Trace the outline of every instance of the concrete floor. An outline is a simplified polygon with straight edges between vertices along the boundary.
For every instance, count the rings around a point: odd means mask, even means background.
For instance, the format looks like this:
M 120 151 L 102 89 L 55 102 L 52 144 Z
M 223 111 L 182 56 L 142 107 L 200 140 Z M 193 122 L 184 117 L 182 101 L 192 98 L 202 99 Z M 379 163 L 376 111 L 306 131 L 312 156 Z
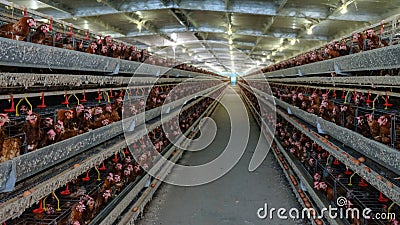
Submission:
M 276 225 L 307 224 L 303 221 L 283 220 L 276 218 L 272 220 L 268 219 L 262 220 L 257 217 L 257 210 L 267 203 L 269 207 L 279 208 L 283 207 L 287 209 L 300 207 L 290 189 L 284 176 L 271 151 L 260 167 L 254 172 L 248 172 L 248 166 L 258 140 L 260 129 L 253 117 L 250 116 L 250 139 L 246 150 L 240 161 L 231 171 L 221 178 L 211 183 L 195 187 L 180 187 L 166 184 L 162 185 L 147 208 L 142 218 L 138 221 L 139 225 L 219 225 L 227 224 L 232 225 L 261 225 L 267 224 Z M 226 110 L 219 105 L 212 116 L 218 127 L 217 135 L 212 144 L 202 151 L 185 153 L 179 163 L 185 165 L 198 165 L 211 160 L 218 156 L 228 143 L 230 132 L 230 121 Z M 231 88 L 221 100 L 233 105 L 238 99 L 233 97 Z M 243 122 L 245 118 L 232 118 Z

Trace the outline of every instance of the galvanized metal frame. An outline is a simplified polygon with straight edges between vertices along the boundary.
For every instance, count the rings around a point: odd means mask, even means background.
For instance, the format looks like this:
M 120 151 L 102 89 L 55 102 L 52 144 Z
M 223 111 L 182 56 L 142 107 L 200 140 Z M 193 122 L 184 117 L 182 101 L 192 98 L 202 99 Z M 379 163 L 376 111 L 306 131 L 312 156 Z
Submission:
M 373 90 L 354 88 L 350 88 L 330 87 L 325 87 L 317 86 L 319 87 L 309 85 L 297 84 L 296 84 L 276 83 L 274 84 L 281 85 L 295 87 L 301 87 L 313 89 L 317 89 L 329 91 L 338 91 L 353 92 L 357 92 L 367 94 L 374 94 L 382 96 L 386 96 L 386 95 L 394 97 L 400 97 L 400 93 L 396 92 L 388 91 L 383 91 Z
M 355 132 L 339 126 L 333 123 L 327 121 L 317 116 L 304 111 L 290 105 L 280 100 L 276 99 L 276 103 L 283 108 L 289 108 L 293 114 L 302 119 L 308 123 L 316 127 L 319 122 L 322 130 L 324 130 L 327 134 L 340 141 L 364 155 L 378 162 L 385 167 L 399 174 L 400 174 L 400 151 L 396 150 L 376 141 L 366 138 L 362 135 Z
M 153 84 L 155 80 L 159 83 L 163 83 L 172 82 L 182 81 L 182 78 L 154 78 L 144 77 L 140 79 L 134 79 L 130 77 L 114 76 L 106 76 L 84 75 L 62 74 L 48 74 L 26 73 L 6 73 L 2 72 L 4 73 L 0 73 L 0 87 L 6 88 L 11 87 L 22 87 L 26 89 L 33 87 L 44 86 L 42 87 L 61 86 L 74 86 L 79 87 L 90 84 L 105 85 L 126 85 L 130 84 L 140 85 Z
M 272 138 L 268 136 L 268 132 L 263 132 L 265 138 L 272 140 L 273 139 L 279 150 L 284 156 L 290 167 L 289 167 L 292 171 L 301 181 L 306 187 L 309 194 L 315 202 L 319 209 L 327 208 L 327 204 L 318 196 L 313 187 L 308 179 L 304 175 L 307 173 L 302 172 L 293 161 L 289 156 L 286 151 L 284 151 L 280 143 L 273 136 Z M 254 117 L 262 118 L 256 111 L 254 107 L 246 95 L 242 94 L 243 98 L 253 114 Z M 332 218 L 331 219 L 326 211 L 323 217 L 329 221 L 329 224 L 334 224 L 338 225 L 338 222 Z M 258 122 L 259 126 L 268 129 L 268 126 L 266 125 L 264 120 L 261 120 L 264 126 Z M 290 184 L 294 187 L 284 169 L 282 168 L 284 173 Z M 294 192 L 297 197 L 298 193 L 297 190 L 294 188 Z M 278 158 L 274 151 L 272 151 L 276 159 Z M 299 200 L 300 204 L 304 204 L 300 198 Z M 279 165 L 282 166 L 279 160 L 277 160 Z M 311 220 L 312 223 L 315 224 L 315 220 Z M 249 88 L 243 85 L 244 88 L 248 89 Z M 264 99 L 262 103 L 265 103 Z
M 391 182 L 383 177 L 381 181 L 376 177 L 381 176 L 378 172 L 371 169 L 370 173 L 365 169 L 366 165 L 362 164 L 362 163 L 358 166 L 352 162 L 350 158 L 345 155 L 346 151 L 337 146 L 338 150 L 335 149 L 323 142 L 310 132 L 306 130 L 296 122 L 294 118 L 289 117 L 286 113 L 278 109 L 277 112 L 304 134 L 314 141 L 325 150 L 327 150 L 330 154 L 336 158 L 350 169 L 362 177 L 370 184 L 383 193 L 389 198 L 397 204 L 400 205 L 400 188 L 394 184 L 393 187 L 389 187 L 386 182 Z
M 30 207 L 44 197 L 55 190 L 65 185 L 65 183 L 69 182 L 88 170 L 89 169 L 100 164 L 101 162 L 115 154 L 117 152 L 138 140 L 143 136 L 147 134 L 147 132 L 155 129 L 163 123 L 160 120 L 136 131 L 128 137 L 129 138 L 106 148 L 98 147 L 102 151 L 94 156 L 87 159 L 79 164 L 77 168 L 66 169 L 63 173 L 55 175 L 54 177 L 37 185 L 32 193 L 27 196 L 23 196 L 15 199 L 12 199 L 3 204 L 0 210 L 0 220 L 1 222 L 18 217 L 25 211 L 25 209 Z M 195 105 L 195 104 L 206 96 L 213 93 L 226 84 L 222 84 L 212 90 L 208 89 L 208 92 L 203 92 L 204 96 L 183 107 L 183 109 L 187 109 Z M 178 110 L 164 117 L 165 121 L 169 121 L 181 112 Z M 99 141 L 97 144 L 101 143 L 103 140 L 95 138 Z M 122 128 L 121 122 L 118 126 Z M 86 145 L 84 142 L 79 145 Z M 103 128 L 110 127 L 108 126 Z M 65 141 L 71 140 L 69 139 Z
M 343 85 L 349 85 L 368 86 L 372 88 L 372 85 L 377 86 L 377 85 L 394 86 L 400 86 L 400 76 L 351 76 L 345 77 L 307 77 L 285 78 L 276 78 L 268 79 L 267 78 L 268 82 L 287 83 L 294 83 L 305 84 L 309 85 L 313 84 L 320 85 L 318 84 L 338 85 L 336 84 Z
M 261 96 L 265 96 L 274 98 L 277 105 L 285 109 L 290 109 L 293 114 L 308 123 L 316 127 L 319 123 L 322 129 L 330 136 L 344 143 L 353 149 L 357 151 L 363 155 L 365 155 L 384 166 L 385 167 L 398 174 L 400 174 L 400 151 L 396 150 L 376 141 L 367 138 L 355 132 L 339 126 L 335 124 L 325 120 L 313 114 L 304 111 L 298 108 L 280 100 L 272 96 L 255 89 L 254 92 Z
M 0 189 L 4 188 L 6 182 L 14 167 L 15 169 L 15 175 L 17 182 L 34 175 L 58 163 L 100 144 L 105 141 L 113 138 L 123 133 L 123 123 L 129 123 L 133 118 L 137 123 L 137 127 L 145 122 L 155 118 L 161 114 L 161 107 L 158 107 L 135 116 L 112 124 L 72 138 L 54 144 L 20 156 L 6 162 L 0 163 Z M 225 84 L 222 84 L 203 91 L 186 97 L 170 103 L 162 107 L 169 107 L 173 110 L 181 105 L 186 101 L 196 96 L 201 96 L 214 91 Z
M 68 77 L 63 77 L 63 75 L 51 75 L 50 80 L 45 79 L 40 81 L 33 81 L 28 78 L 35 75 L 26 74 L 26 80 L 24 81 L 25 75 L 20 77 L 17 73 L 9 76 L 4 74 L 4 78 L 1 78 L 2 74 L 0 74 L 0 89 L 2 84 L 3 86 L 2 80 L 10 83 L 6 84 L 7 88 L 0 92 L 0 96 L 0 100 L 10 99 L 11 94 L 14 99 L 28 97 L 26 98 L 35 97 L 41 97 L 43 92 L 45 96 L 55 96 L 67 94 L 67 95 L 100 92 L 107 92 L 112 90 L 117 91 L 126 91 L 130 88 L 146 88 L 157 86 L 164 86 L 169 84 L 178 83 L 185 81 L 189 83 L 192 82 L 186 78 L 162 78 L 158 79 L 154 78 L 123 78 L 114 82 L 110 78 L 109 82 L 104 82 L 106 77 L 89 76 L 100 81 L 96 85 L 101 86 L 111 85 L 110 87 L 104 88 L 93 88 L 93 84 L 85 90 L 85 85 L 86 81 L 81 82 L 80 80 L 78 85 L 78 81 L 74 78 L 68 79 Z M 5 92 L 8 88 L 18 88 L 18 86 L 8 86 L 12 82 L 8 80 L 16 78 L 17 76 L 22 82 L 27 82 L 23 85 L 24 89 L 18 92 L 30 92 L 34 91 L 36 93 L 10 94 L 2 94 L 1 92 Z M 47 87 L 54 87 L 51 85 L 57 85 L 67 90 L 62 91 L 40 91 L 41 87 L 43 90 Z M 74 87 L 79 87 L 79 89 L 73 90 L 69 90 L 70 86 L 76 84 Z M 198 78 L 194 81 L 196 82 L 206 81 L 210 79 L 203 79 Z M 65 81 L 70 81 L 70 83 L 66 83 Z M 39 77 L 47 77 L 43 75 Z M 59 78 L 63 78 L 62 82 Z M 34 83 L 34 86 L 29 86 Z M 39 86 L 41 84 L 44 86 Z
M 345 143 L 352 148 L 371 159 L 378 162 L 383 166 L 398 173 L 396 166 L 400 159 L 400 152 L 390 148 L 380 143 L 367 139 L 359 134 L 326 121 L 321 118 L 318 118 L 314 115 L 303 111 L 279 100 L 275 99 L 278 106 L 285 108 L 289 108 L 293 114 L 308 123 L 316 127 L 319 122 L 322 129 L 328 134 L 334 138 Z M 361 163 L 358 167 L 349 157 L 346 156 L 346 151 L 337 146 L 333 147 L 328 145 L 324 142 L 317 138 L 318 134 L 312 133 L 301 126 L 299 124 L 296 119 L 279 109 L 277 109 L 277 113 L 310 138 L 353 171 L 361 176 L 368 182 L 395 202 L 400 205 L 400 188 L 394 184 L 392 188 L 387 185 L 388 180 L 384 178 L 381 180 L 378 179 L 379 173 L 371 169 L 371 173 L 365 170 L 366 165 Z M 255 95 L 264 96 L 265 94 L 255 89 Z M 373 144 L 382 145 L 385 149 L 381 149 Z M 304 114 L 310 115 L 315 118 L 310 120 L 310 117 Z M 240 84 L 247 88 L 245 84 Z M 264 98 L 260 98 L 264 102 Z M 378 152 L 377 155 L 373 153 Z
M 155 77 L 165 74 L 180 77 L 188 77 L 205 76 L 205 74 L 175 69 L 159 66 L 108 57 L 81 52 L 58 48 L 26 42 L 18 41 L 4 38 L 0 38 L 0 65 L 18 67 L 41 68 L 66 70 L 87 71 L 104 73 L 109 74 L 137 74 Z
M 295 67 L 266 73 L 264 75 L 268 78 L 291 77 L 295 77 L 301 74 L 304 76 L 308 75 L 325 74 L 329 74 L 338 70 L 338 69 L 343 72 L 352 72 L 361 71 L 378 70 L 395 69 L 399 67 L 400 63 L 400 58 L 398 57 L 400 54 L 400 45 L 394 45 L 386 47 L 363 52 L 323 61 L 313 63 Z

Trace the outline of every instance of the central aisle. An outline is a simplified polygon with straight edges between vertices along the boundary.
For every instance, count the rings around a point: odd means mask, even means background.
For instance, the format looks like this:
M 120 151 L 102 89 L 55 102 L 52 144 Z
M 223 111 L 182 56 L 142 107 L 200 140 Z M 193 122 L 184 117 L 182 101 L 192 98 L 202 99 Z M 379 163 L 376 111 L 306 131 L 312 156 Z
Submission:
M 251 133 L 247 149 L 239 163 L 227 174 L 214 182 L 195 187 L 180 187 L 166 184 L 162 185 L 146 210 L 142 219 L 137 223 L 141 225 L 224 225 L 255 225 L 274 224 L 279 225 L 306 224 L 302 221 L 284 220 L 275 219 L 271 220 L 262 220 L 257 217 L 257 210 L 267 203 L 269 207 L 279 208 L 283 207 L 288 209 L 299 206 L 284 177 L 280 168 L 271 152 L 260 167 L 254 172 L 248 172 L 248 166 L 260 134 L 260 129 L 249 111 Z M 216 122 L 218 129 L 217 135 L 213 142 L 204 150 L 197 152 L 186 152 L 183 157 L 178 163 L 184 165 L 198 165 L 216 158 L 227 145 L 230 134 L 230 120 L 226 110 L 219 104 L 211 117 Z M 228 88 L 222 100 L 228 104 L 239 104 L 237 98 L 233 97 L 234 89 Z M 245 121 L 247 118 L 231 118 L 240 121 Z

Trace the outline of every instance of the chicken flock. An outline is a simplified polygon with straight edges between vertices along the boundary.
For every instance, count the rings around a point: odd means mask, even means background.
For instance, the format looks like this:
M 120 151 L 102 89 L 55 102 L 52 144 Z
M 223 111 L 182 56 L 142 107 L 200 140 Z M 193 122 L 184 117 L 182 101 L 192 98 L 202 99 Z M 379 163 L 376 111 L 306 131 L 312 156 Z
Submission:
M 354 186 L 348 184 L 353 182 L 349 178 L 354 172 L 350 170 L 338 160 L 331 156 L 329 152 L 324 149 L 309 137 L 303 133 L 283 117 L 279 115 L 276 119 L 271 112 L 261 112 L 256 96 L 245 88 L 241 88 L 243 92 L 259 113 L 262 113 L 264 120 L 268 125 L 272 125 L 276 124 L 275 137 L 281 144 L 285 151 L 293 156 L 303 167 L 313 179 L 313 188 L 318 192 L 324 195 L 325 199 L 331 202 L 336 202 L 335 196 L 346 196 L 349 203 L 343 207 L 362 208 L 366 206 L 358 203 L 360 201 L 376 202 L 377 207 L 383 212 L 387 212 L 388 207 L 391 202 L 386 198 L 377 190 L 368 184 L 362 177 L 358 176 L 353 179 Z M 348 218 L 351 225 L 358 225 L 362 224 L 362 217 L 352 217 Z M 368 160 L 361 155 L 355 155 L 359 158 L 354 158 L 354 163 L 358 165 Z M 400 222 L 395 219 L 388 221 L 383 221 L 383 224 L 392 225 L 396 225 Z M 329 136 L 323 136 L 317 135 L 319 139 L 324 139 L 325 144 L 329 140 Z M 393 208 L 391 212 L 398 212 L 399 208 Z M 282 155 L 278 155 L 280 161 L 284 162 Z M 351 188 L 358 185 L 362 190 L 355 188 Z M 310 201 L 308 206 L 306 202 L 306 207 L 311 207 Z M 273 143 L 273 149 L 278 148 Z M 336 190 L 333 184 L 336 183 Z M 300 195 L 304 195 L 302 191 Z
M 25 105 L 21 105 L 19 110 L 21 115 L 25 116 L 25 122 L 21 125 L 17 125 L 10 121 L 8 113 L 0 113 L 0 162 L 6 161 L 26 152 L 30 152 L 90 131 L 111 124 L 124 118 L 136 115 L 144 111 L 159 107 L 165 103 L 169 103 L 183 98 L 216 85 L 219 82 L 211 81 L 199 83 L 195 82 L 177 86 L 174 84 L 132 89 L 128 94 L 136 97 L 124 102 L 125 106 L 123 104 L 123 96 L 118 94 L 113 104 L 109 103 L 92 107 L 88 107 L 81 104 L 69 109 L 58 109 L 54 117 L 48 117 L 42 118 L 40 114 L 29 110 Z M 25 135 L 21 137 L 8 137 L 5 126 L 12 127 Z M 123 109 L 127 109 L 125 114 L 122 113 Z M 22 146 L 25 142 L 26 147 Z M 148 95 L 147 99 L 143 98 Z
M 307 90 L 299 88 L 300 89 L 290 89 L 287 87 L 279 87 L 273 86 L 272 89 L 274 96 L 281 100 L 293 105 L 305 111 L 316 115 L 328 121 L 351 130 L 356 131 L 365 137 L 370 138 L 387 145 L 391 145 L 394 138 L 391 134 L 393 115 L 388 113 L 372 112 L 364 112 L 359 109 L 356 115 L 356 108 L 361 107 L 367 109 L 372 107 L 372 102 L 368 102 L 368 96 L 361 92 L 353 93 L 346 104 L 342 103 L 337 103 L 333 100 L 337 97 L 333 95 L 337 92 L 327 93 L 322 93 L 322 91 Z M 400 132 L 400 126 L 396 124 L 396 131 Z M 394 147 L 400 150 L 400 145 L 396 144 Z M 352 104 L 348 103 L 352 100 Z
M 376 98 L 370 94 L 359 91 L 323 91 L 317 87 L 313 88 L 298 87 L 282 84 L 259 82 L 251 82 L 251 86 L 260 90 L 265 91 L 280 100 L 295 106 L 304 111 L 318 116 L 327 121 L 334 123 L 339 126 L 355 131 L 367 138 L 369 138 L 400 150 L 400 143 L 397 141 L 396 134 L 400 134 L 400 124 L 394 110 L 389 110 L 391 109 L 389 105 L 394 106 L 398 103 L 398 99 L 394 98 L 387 99 L 384 95 L 383 100 Z M 270 86 L 271 90 L 265 90 L 269 88 Z
M 352 39 L 331 42 L 325 46 L 307 53 L 303 53 L 296 57 L 270 66 L 262 69 L 263 73 L 275 71 L 303 65 L 344 56 L 383 47 L 388 46 L 388 43 L 378 35 L 377 35 L 373 29 L 369 29 L 364 33 L 354 33 Z
M 27 224 L 37 224 L 42 221 L 53 221 L 52 224 L 65 225 L 80 225 L 89 224 L 91 220 L 97 216 L 100 212 L 130 184 L 143 177 L 145 171 L 151 169 L 156 162 L 158 154 L 163 154 L 163 151 L 167 149 L 172 141 L 176 139 L 181 133 L 185 133 L 213 102 L 213 98 L 218 96 L 222 92 L 222 88 L 212 94 L 212 98 L 204 98 L 192 107 L 184 110 L 170 120 L 157 127 L 136 141 L 127 149 L 122 149 L 113 156 L 109 158 L 96 168 L 101 172 L 101 182 L 95 179 L 96 173 L 89 173 L 81 175 L 67 184 L 68 185 L 55 192 L 64 202 L 68 201 L 66 205 L 62 205 L 60 211 L 56 211 L 57 202 L 54 197 L 48 199 L 45 206 L 46 210 L 38 212 L 28 210 L 20 217 L 6 224 L 13 224 L 21 221 Z
M 113 40 L 111 36 L 99 37 L 95 40 L 91 41 L 87 40 L 79 40 L 74 37 L 72 32 L 64 34 L 62 33 L 52 33 L 52 26 L 49 24 L 42 24 L 37 27 L 37 19 L 30 17 L 23 17 L 15 23 L 11 23 L 0 26 L 0 37 L 23 41 L 28 41 L 34 43 L 83 52 L 115 58 L 132 61 L 162 66 L 179 69 L 192 72 L 196 72 L 211 75 L 216 75 L 215 73 L 186 64 L 178 64 L 172 59 L 166 59 L 154 57 L 145 49 L 140 50 L 135 46 L 129 46 L 124 43 L 118 43 Z M 31 33 L 31 29 L 35 29 L 32 35 Z

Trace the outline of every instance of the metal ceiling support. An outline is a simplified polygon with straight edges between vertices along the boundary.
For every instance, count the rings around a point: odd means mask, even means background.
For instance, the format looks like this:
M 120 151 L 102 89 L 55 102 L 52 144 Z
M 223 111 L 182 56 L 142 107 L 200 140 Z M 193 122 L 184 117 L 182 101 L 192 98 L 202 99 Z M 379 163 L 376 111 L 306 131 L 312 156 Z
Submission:
M 197 32 L 194 32 L 194 37 L 199 40 L 201 46 L 209 52 L 217 61 L 227 72 L 229 70 L 224 66 L 226 65 L 221 64 L 218 58 L 215 53 L 215 52 L 212 51 L 210 47 L 207 43 L 207 38 L 203 36 L 205 35 Z M 196 29 L 200 28 L 198 26 L 198 25 L 186 10 L 184 10 L 180 9 L 180 10 L 185 17 L 188 22 L 189 23 Z M 177 7 L 181 6 L 180 5 L 180 0 L 173 0 Z
M 236 41 L 233 43 L 237 46 L 255 47 L 255 43 L 251 42 Z M 212 43 L 226 45 L 228 46 L 228 42 L 224 40 L 206 40 L 210 43 Z
M 143 19 L 133 12 L 129 13 L 124 12 L 122 13 L 127 20 L 134 23 L 139 24 L 139 22 L 144 29 L 145 27 L 145 29 L 155 33 L 160 36 L 168 40 L 168 41 L 175 42 L 170 36 L 164 33 L 161 33 L 158 29 L 151 21 L 147 21 L 143 22 Z M 111 0 L 101 0 L 102 3 L 107 6 L 114 9 L 119 11 L 119 6 L 115 5 L 115 3 L 110 1 Z
M 198 25 L 191 16 L 190 13 L 185 10 L 180 8 L 179 6 L 180 2 L 179 0 L 173 0 L 175 6 L 178 6 L 174 9 L 179 9 L 179 10 L 181 13 L 183 17 L 182 16 L 183 21 L 185 21 L 189 26 L 194 28 L 198 28 Z
M 337 7 L 335 10 L 329 13 L 328 11 L 327 14 L 324 18 L 319 19 L 307 17 L 305 18 L 311 22 L 312 22 L 311 27 L 315 27 L 316 26 L 322 22 L 326 20 L 329 20 L 330 17 L 340 12 L 341 8 L 342 7 Z M 305 29 L 301 31 L 300 31 L 298 36 L 301 37 L 307 36 L 306 35 L 306 29 Z M 345 5 L 351 3 L 349 2 L 354 2 L 354 0 L 350 0 L 345 3 L 341 5 Z M 333 38 L 331 37 L 330 37 L 326 40 L 329 41 Z M 342 0 L 339 0 L 339 3 L 342 3 Z
M 147 22 L 142 23 L 142 27 L 145 28 L 145 29 L 155 33 L 160 36 L 168 40 L 168 41 L 175 42 L 170 36 L 164 33 L 160 32 L 158 28 L 150 21 L 145 21 Z M 137 15 L 133 13 L 128 13 L 130 14 L 124 13 L 125 18 L 126 18 L 130 21 L 135 23 L 143 21 L 142 20 L 142 18 L 141 18 Z
M 275 17 L 271 17 L 271 19 L 269 19 L 269 20 L 265 25 L 264 23 L 264 28 L 262 32 L 263 34 L 267 33 L 270 28 L 273 24 L 275 19 Z M 249 55 L 252 55 L 253 52 L 257 47 L 259 43 L 263 38 L 262 36 L 258 36 L 254 46 L 251 50 Z
M 225 0 L 225 7 L 227 11 L 229 10 L 230 2 L 230 0 Z
M 212 49 L 208 44 L 207 42 L 207 38 L 202 35 L 204 34 L 194 33 L 194 35 L 200 42 L 200 43 L 203 47 L 206 50 L 216 59 L 218 64 L 222 66 L 225 70 L 226 71 L 228 72 L 230 70 L 225 65 L 221 63 L 220 59 L 217 57 L 215 53 Z
M 167 7 L 168 3 L 170 3 L 171 0 L 160 0 L 163 4 L 164 5 Z
M 107 31 L 111 31 L 115 33 L 117 33 L 124 36 L 126 35 L 126 32 L 122 31 L 120 28 L 110 25 L 102 20 L 98 18 L 88 17 L 83 19 L 87 20 L 90 23 L 98 25 L 100 25 L 106 29 Z
M 75 13 L 75 10 L 64 4 L 56 1 L 44 0 L 40 0 L 40 2 L 41 2 L 66 13 L 71 15 L 72 17 Z M 103 21 L 99 19 L 95 18 L 87 17 L 88 18 L 83 18 L 92 23 L 98 24 L 102 26 L 106 29 L 122 35 L 125 35 L 123 31 L 121 29 L 114 26 L 110 25 Z
M 181 18 L 181 15 L 177 13 L 177 10 L 175 9 L 169 9 L 169 10 L 172 15 L 180 24 L 186 28 L 186 31 L 190 29 L 189 24 L 187 24 L 187 20 L 185 23 L 185 20 Z
M 310 17 L 316 19 L 326 19 L 329 14 L 326 9 L 326 7 L 315 7 L 311 10 L 307 8 L 283 8 L 287 3 L 283 0 L 279 6 L 274 6 L 271 2 L 268 6 L 269 3 L 263 2 L 264 7 L 240 7 L 228 0 L 225 0 L 225 4 L 206 5 L 208 6 L 201 5 L 202 1 L 186 0 L 181 4 L 179 0 L 173 0 L 173 4 L 165 4 L 162 6 L 152 4 L 152 0 L 142 0 L 143 5 L 147 2 L 148 8 L 136 8 L 132 7 L 128 9 L 122 9 L 118 5 L 112 8 L 118 11 L 115 13 L 129 13 L 138 11 L 170 9 L 174 8 L 177 9 L 189 10 L 194 11 L 205 10 L 212 12 L 226 12 L 244 14 L 248 14 L 266 16 L 276 16 L 300 18 Z M 361 16 L 350 16 L 345 18 L 332 16 L 328 19 L 332 20 L 368 22 L 372 20 L 376 20 L 377 15 L 365 15 Z M 74 17 L 97 16 L 104 15 L 104 13 L 94 11 L 90 8 L 78 9 L 76 14 L 71 16 L 70 18 Z M 110 4 L 116 4 L 109 0 L 101 0 Z M 48 2 L 51 6 L 52 1 L 48 0 L 44 0 L 41 2 Z M 169 0 L 161 0 L 164 2 Z M 226 9 L 228 5 L 229 10 Z M 304 12 L 302 14 L 298 12 Z
M 231 29 L 232 24 L 231 21 L 232 14 L 227 12 L 226 11 L 225 15 L 227 22 L 227 28 L 230 29 Z M 228 36 L 229 35 L 228 40 L 229 45 L 233 45 L 229 43 L 231 41 L 233 41 L 233 38 L 231 33 L 230 36 L 227 31 Z M 233 31 L 231 30 L 230 30 L 231 32 Z
M 38 0 L 38 1 L 48 5 L 53 8 L 54 8 L 63 12 L 71 15 L 72 16 L 74 15 L 75 11 L 75 10 L 68 6 L 64 4 L 57 1 L 49 0 Z
M 277 9 L 276 10 L 277 13 L 279 13 L 285 6 L 288 1 L 289 0 L 282 0 L 279 5 Z
M 346 7 L 355 2 L 355 0 L 347 0 L 349 1 L 342 0 L 344 1 L 340 0 L 339 3 L 343 3 L 339 5 L 341 6 L 338 7 L 330 14 L 329 15 L 327 18 L 328 18 L 333 15 L 338 13 L 345 7 Z
M 177 6 L 179 6 L 181 2 L 181 0 L 173 0 L 174 4 Z
M 297 33 L 281 33 L 263 34 L 262 31 L 244 30 L 237 30 L 233 33 L 237 35 L 238 35 L 258 37 L 271 38 L 278 38 L 276 39 L 285 38 L 296 38 L 300 40 L 319 41 L 326 41 L 330 40 L 330 37 L 317 35 L 298 37 Z M 205 26 L 201 27 L 194 26 L 194 30 L 190 30 L 193 32 L 218 34 L 227 35 L 226 30 L 222 28 L 204 27 Z M 128 32 L 126 37 L 135 37 L 142 36 L 157 35 L 157 33 L 153 32 Z M 160 29 L 161 32 L 165 32 L 168 33 L 165 31 L 176 33 L 184 32 L 184 30 L 181 27 L 172 29 L 171 28 L 165 29 Z
M 169 8 L 169 11 L 172 15 L 180 24 L 186 28 L 186 32 L 187 31 L 189 30 L 191 26 L 189 21 L 182 16 L 185 16 L 181 13 L 178 13 L 178 10 L 175 8 Z M 170 3 L 170 0 L 161 0 L 161 2 L 166 6 L 164 7 L 168 7 L 168 3 Z M 173 3 L 174 4 L 175 4 L 174 0 Z
M 235 33 L 237 35 L 251 36 L 258 37 L 279 38 L 297 38 L 297 34 L 295 33 L 282 33 L 264 34 L 260 31 L 248 30 L 236 30 Z M 222 34 L 226 34 L 225 30 L 221 29 L 209 28 L 205 27 L 201 27 L 196 30 L 198 32 L 217 33 Z M 321 41 L 325 41 L 330 40 L 329 37 L 325 36 L 318 36 L 314 35 L 309 37 L 299 38 L 300 39 L 306 40 Z

